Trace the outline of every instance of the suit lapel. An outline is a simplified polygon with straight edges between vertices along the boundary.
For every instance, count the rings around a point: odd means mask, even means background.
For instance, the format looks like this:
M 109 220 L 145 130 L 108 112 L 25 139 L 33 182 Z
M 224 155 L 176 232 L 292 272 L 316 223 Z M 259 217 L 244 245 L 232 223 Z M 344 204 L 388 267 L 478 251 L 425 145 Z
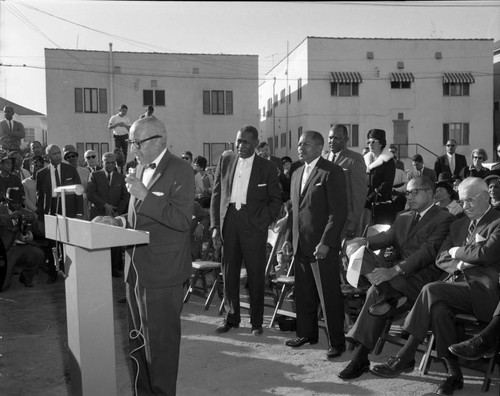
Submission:
M 253 191 L 253 186 L 257 186 L 258 183 L 261 166 L 260 160 L 261 158 L 256 155 L 255 156 L 251 170 L 250 175 L 247 192 L 246 202 L 248 203 L 250 201 L 251 195 Z
M 231 194 L 233 186 L 234 177 L 237 163 L 239 157 L 236 155 L 231 158 L 231 159 L 228 165 L 228 175 L 230 176 L 228 180 L 228 190 L 229 194 Z

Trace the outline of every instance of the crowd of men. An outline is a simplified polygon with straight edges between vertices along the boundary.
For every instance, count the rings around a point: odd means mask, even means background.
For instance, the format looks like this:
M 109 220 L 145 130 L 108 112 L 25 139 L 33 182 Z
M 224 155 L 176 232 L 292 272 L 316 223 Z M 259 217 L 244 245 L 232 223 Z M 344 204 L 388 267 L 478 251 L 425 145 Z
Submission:
M 56 282 L 58 265 L 50 251 L 59 246 L 43 237 L 43 215 L 62 213 L 55 187 L 82 183 L 85 193 L 66 197 L 66 216 L 89 220 L 112 219 L 112 223 L 150 232 L 150 243 L 128 249 L 123 263 L 123 248 L 112 249 L 112 275 L 126 277 L 132 364 L 136 394 L 175 394 L 180 344 L 180 319 L 184 285 L 190 274 L 192 260 L 202 256 L 202 242 L 207 236 L 214 250 L 223 247 L 222 270 L 224 281 L 224 321 L 215 331 L 221 335 L 240 326 L 240 273 L 243 263 L 248 275 L 251 332 L 255 337 L 263 335 L 263 323 L 268 229 L 282 217 L 287 219 L 279 252 L 293 257 L 297 322 L 296 337 L 285 342 L 292 349 L 318 342 L 318 309 L 321 304 L 328 335 L 328 359 L 336 359 L 345 353 L 347 339 L 357 345 L 351 360 L 338 376 L 345 380 L 357 378 L 369 371 L 378 376 L 392 378 L 414 369 L 416 349 L 430 329 L 435 334 L 437 355 L 444 360 L 449 374 L 435 393 L 448 395 L 464 386 L 458 358 L 475 359 L 491 353 L 499 331 L 500 213 L 494 203 L 500 202 L 500 177 L 496 172 L 500 165 L 485 169 L 486 150 L 473 149 L 471 167 L 464 156 L 456 153 L 457 143 L 450 139 L 446 144 L 446 154 L 437 159 L 433 169 L 424 166 L 423 158 L 417 154 L 411 158 L 413 169 L 405 172 L 403 163 L 397 159 L 397 146 L 386 147 L 385 131 L 377 129 L 368 131 L 369 149 L 364 156 L 348 148 L 349 134 L 346 125 L 334 125 L 328 133 L 328 151 L 321 132 L 305 131 L 298 140 L 298 161 L 272 156 L 268 144 L 259 141 L 258 130 L 249 124 L 236 131 L 234 151 L 223 152 L 213 175 L 207 171 L 207 159 L 185 150 L 179 157 L 167 150 L 167 126 L 153 115 L 152 105 L 134 124 L 129 121 L 125 104 L 108 122 L 115 141 L 115 151 L 102 154 L 100 165 L 95 151 L 87 149 L 81 162 L 75 146 L 50 144 L 43 150 L 40 142 L 32 142 L 26 159 L 18 154 L 24 133 L 23 125 L 12 120 L 13 109 L 7 105 L 0 126 L 0 222 L 2 243 L 1 287 L 6 290 L 14 272 L 20 273 L 19 282 L 32 288 L 34 276 L 47 260 L 48 282 Z M 359 279 L 369 285 L 367 297 L 353 327 L 344 335 L 344 304 L 341 289 L 342 258 L 360 252 L 365 270 Z M 369 356 L 382 333 L 387 319 L 407 313 L 404 328 L 410 338 L 399 352 L 383 364 L 370 365 Z M 378 190 L 369 176 L 383 166 L 384 188 L 390 185 L 394 215 L 387 231 L 366 238 L 366 210 L 376 211 Z M 459 340 L 453 317 L 460 312 L 473 315 L 490 326 L 468 341 Z M 378 255 L 374 251 L 390 247 L 390 254 Z M 135 159 L 126 164 L 128 151 Z M 369 202 L 367 190 L 376 197 Z

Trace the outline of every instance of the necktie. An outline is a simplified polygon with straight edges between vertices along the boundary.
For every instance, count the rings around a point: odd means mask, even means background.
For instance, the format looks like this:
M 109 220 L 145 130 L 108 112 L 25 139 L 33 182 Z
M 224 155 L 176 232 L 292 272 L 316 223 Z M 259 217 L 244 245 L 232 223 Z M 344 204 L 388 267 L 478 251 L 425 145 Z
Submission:
M 107 176 L 108 181 L 108 185 L 111 185 L 111 173 L 108 173 Z
M 311 168 L 313 168 L 309 165 L 306 165 L 304 171 L 302 178 L 301 190 L 301 194 L 303 192 L 308 179 L 311 172 Z
M 151 163 L 147 165 L 146 168 L 149 168 L 154 170 L 156 167 L 156 163 Z
M 338 154 L 333 153 L 332 162 L 335 163 L 337 155 Z
M 9 128 L 12 132 L 12 122 L 13 121 L 9 120 Z
M 419 213 L 417 213 L 411 224 L 410 229 L 413 229 L 419 221 L 421 217 Z
M 57 187 L 61 186 L 61 182 L 59 174 L 58 165 L 56 165 L 55 168 L 55 173 L 56 187 Z
M 454 173 L 455 167 L 454 159 L 454 155 L 450 156 L 450 169 L 452 174 Z
M 477 220 L 472 220 L 468 228 L 466 240 L 466 243 L 468 243 L 470 238 L 474 232 L 477 224 Z

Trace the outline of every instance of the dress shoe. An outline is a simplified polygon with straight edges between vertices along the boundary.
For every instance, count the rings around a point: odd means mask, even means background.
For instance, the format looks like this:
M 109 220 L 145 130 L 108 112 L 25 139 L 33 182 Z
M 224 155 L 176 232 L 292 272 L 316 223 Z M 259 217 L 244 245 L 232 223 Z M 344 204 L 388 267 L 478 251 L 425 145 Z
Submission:
M 477 360 L 483 357 L 487 357 L 488 358 L 492 357 L 495 351 L 495 345 L 490 345 L 479 335 L 475 335 L 475 336 L 467 340 L 460 343 L 449 346 L 448 350 L 455 355 L 461 358 L 468 360 Z
M 215 332 L 218 333 L 224 333 L 228 332 L 231 328 L 238 328 L 239 326 L 239 324 L 231 323 L 226 320 L 225 320 L 222 325 L 217 328 L 216 328 Z
M 454 391 L 458 390 L 463 388 L 464 383 L 462 375 L 450 375 L 442 382 L 438 388 L 435 393 L 439 395 L 453 395 Z
M 370 363 L 368 360 L 360 362 L 361 361 L 353 360 L 347 365 L 347 367 L 338 374 L 338 377 L 345 380 L 350 379 L 354 379 L 360 377 L 364 373 L 369 371 L 370 367 Z
M 401 308 L 409 300 L 405 295 L 399 294 L 400 295 L 383 298 L 378 301 L 369 308 L 370 315 L 375 316 L 385 316 L 392 313 L 397 309 Z
M 27 287 L 34 287 L 33 280 L 29 280 L 29 281 L 25 278 L 24 274 L 21 274 L 19 278 L 19 282 L 23 284 Z
M 343 345 L 333 346 L 331 346 L 328 350 L 326 354 L 328 359 L 335 358 L 341 356 L 342 354 L 345 350 L 345 344 L 341 344 Z
M 373 374 L 381 377 L 388 378 L 395 378 L 402 373 L 408 373 L 414 370 L 415 363 L 414 359 L 409 362 L 402 362 L 399 357 L 390 357 L 388 361 L 382 364 L 375 365 L 370 371 Z
M 293 339 L 285 341 L 285 345 L 287 346 L 296 348 L 308 343 L 311 345 L 317 344 L 318 343 L 318 339 L 317 337 L 313 338 L 303 337 L 298 337 Z
M 254 336 L 259 336 L 263 334 L 263 330 L 262 326 L 252 326 L 252 331 L 251 331 Z

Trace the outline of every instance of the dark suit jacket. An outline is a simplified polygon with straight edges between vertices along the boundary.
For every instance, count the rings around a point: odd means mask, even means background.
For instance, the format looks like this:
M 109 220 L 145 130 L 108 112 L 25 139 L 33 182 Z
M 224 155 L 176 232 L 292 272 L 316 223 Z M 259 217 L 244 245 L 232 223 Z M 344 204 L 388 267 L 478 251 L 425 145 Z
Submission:
M 251 224 L 259 230 L 267 232 L 267 228 L 277 217 L 282 204 L 281 195 L 276 167 L 273 163 L 260 157 L 255 155 L 250 175 L 246 200 L 249 219 Z M 230 201 L 232 189 L 232 185 L 238 159 L 238 155 L 234 153 L 230 153 L 225 155 L 221 156 L 215 174 L 210 210 L 211 216 L 211 228 L 222 228 L 224 224 L 224 220 Z
M 296 248 L 300 245 L 302 253 L 306 256 L 312 257 L 317 245 L 321 243 L 329 246 L 331 251 L 339 251 L 341 244 L 341 233 L 347 217 L 348 211 L 345 176 L 341 167 L 320 157 L 315 167 L 312 171 L 305 186 L 303 193 L 301 193 L 301 182 L 304 169 L 304 164 L 292 173 L 291 188 L 291 195 L 293 219 L 292 233 L 294 253 L 298 252 Z
M 52 192 L 55 186 L 52 186 L 49 166 L 48 166 L 37 172 L 36 179 L 37 203 L 37 212 L 39 217 L 39 221 L 44 221 L 44 214 L 49 214 L 51 206 Z M 61 185 L 64 186 L 68 185 L 81 184 L 81 181 L 77 169 L 69 164 L 61 163 L 60 173 Z M 69 217 L 76 217 L 77 214 L 83 215 L 83 198 L 74 194 L 68 194 L 66 197 L 66 215 Z
M 348 206 L 348 213 L 346 225 L 348 223 L 359 225 L 366 200 L 367 183 L 366 176 L 366 166 L 362 155 L 353 151 L 348 149 L 343 149 L 336 157 L 334 163 L 338 165 L 343 169 L 345 177 Z M 329 152 L 327 159 L 331 160 L 333 153 Z
M 119 215 L 126 213 L 129 199 L 129 194 L 126 188 L 125 176 L 117 172 L 112 172 L 111 185 L 109 185 L 105 170 L 101 170 L 91 173 L 87 188 L 87 197 L 90 203 L 91 201 L 90 218 L 92 219 L 97 216 L 102 216 L 106 215 L 104 204 L 107 203 L 117 207 L 116 212 Z
M 394 247 L 394 251 L 399 258 L 394 264 L 399 264 L 404 273 L 404 278 L 414 277 L 418 277 L 423 285 L 438 279 L 443 272 L 434 265 L 436 257 L 444 241 L 449 233 L 450 225 L 456 218 L 447 211 L 434 204 L 414 227 L 410 229 L 416 214 L 414 211 L 408 211 L 400 212 L 397 216 L 394 223 L 388 231 L 367 238 L 370 249 L 376 250 L 392 246 Z M 397 287 L 397 283 L 393 286 Z
M 421 176 L 425 176 L 427 177 L 434 183 L 436 183 L 437 179 L 435 171 L 429 168 L 424 167 L 422 173 L 424 174 Z M 418 172 L 415 170 L 410 170 L 407 175 L 408 175 L 408 180 L 410 180 L 416 177 L 418 177 Z
M 283 164 L 280 158 L 273 156 L 271 156 L 270 159 L 278 168 L 281 174 L 282 172 L 283 174 Z
M 439 174 L 443 172 L 447 172 L 451 174 L 456 176 L 460 176 L 460 172 L 461 172 L 463 168 L 467 166 L 467 162 L 466 157 L 460 154 L 455 153 L 455 171 L 452 173 L 450 169 L 448 158 L 446 154 L 437 158 L 434 167 L 435 172 L 437 177 L 439 177 Z
M 5 119 L 0 122 L 0 145 L 4 150 L 9 151 L 13 150 L 20 151 L 20 145 L 21 141 L 25 136 L 25 130 L 23 124 L 12 119 L 12 130 L 10 130 L 8 122 Z
M 130 281 L 129 273 L 131 266 L 131 259 L 137 271 L 139 283 L 146 288 L 152 288 L 169 287 L 183 283 L 190 276 L 191 268 L 190 229 L 194 202 L 194 177 L 193 170 L 187 162 L 172 154 L 167 150 L 157 167 L 150 182 L 147 187 L 149 191 L 144 201 L 138 201 L 131 195 L 129 204 L 128 217 L 129 225 L 137 230 L 148 231 L 150 236 L 149 244 L 136 246 L 128 251 L 125 264 L 125 280 Z M 137 165 L 136 176 L 140 178 L 143 172 L 143 165 Z
M 441 251 L 436 260 L 436 265 L 457 265 L 460 260 L 475 266 L 464 270 L 465 278 L 469 286 L 471 295 L 474 315 L 480 320 L 486 322 L 490 321 L 500 299 L 499 277 L 500 267 L 500 212 L 490 209 L 478 223 L 469 243 L 465 242 L 466 236 L 470 222 L 469 217 L 464 217 L 454 222 L 450 228 L 450 233 L 442 246 Z M 448 250 L 453 247 L 459 247 L 453 260 L 449 254 Z

